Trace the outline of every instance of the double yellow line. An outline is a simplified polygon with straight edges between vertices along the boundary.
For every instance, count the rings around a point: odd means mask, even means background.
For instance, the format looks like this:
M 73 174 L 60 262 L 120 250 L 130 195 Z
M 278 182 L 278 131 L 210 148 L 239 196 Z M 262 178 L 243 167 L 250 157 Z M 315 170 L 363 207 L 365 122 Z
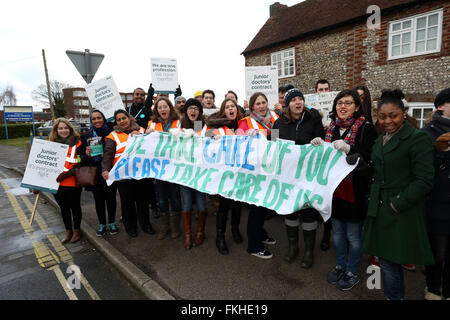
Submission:
M 32 233 L 29 238 L 32 243 L 37 261 L 41 267 L 54 272 L 60 284 L 70 300 L 78 300 L 78 299 L 75 293 L 68 284 L 60 267 L 60 263 L 66 263 L 69 265 L 74 265 L 73 257 L 56 236 L 48 228 L 46 221 L 42 218 L 36 209 L 35 220 L 39 227 L 46 235 L 53 248 L 56 252 L 56 254 L 43 242 L 38 240 L 38 238 L 33 227 L 29 225 L 29 220 L 26 215 L 15 196 L 7 192 L 10 188 L 2 181 L 0 181 L 2 187 L 6 193 L 13 209 L 25 233 L 29 234 Z M 101 300 L 99 296 L 89 283 L 82 273 L 80 271 L 80 281 L 90 296 L 94 300 Z M 33 206 L 29 199 L 25 196 L 21 195 L 20 197 L 29 211 L 32 212 Z M 0 171 L 0 176 L 6 179 L 9 178 L 6 174 Z

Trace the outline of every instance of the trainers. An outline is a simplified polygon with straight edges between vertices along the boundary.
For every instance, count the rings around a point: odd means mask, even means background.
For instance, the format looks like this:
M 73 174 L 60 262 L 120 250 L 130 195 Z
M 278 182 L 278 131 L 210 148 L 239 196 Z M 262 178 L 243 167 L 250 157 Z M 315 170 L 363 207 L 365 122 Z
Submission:
M 371 265 L 379 269 L 381 269 L 380 263 L 378 257 L 376 256 L 372 256 L 371 259 Z
M 97 236 L 99 237 L 103 237 L 106 233 L 107 230 L 106 225 L 101 224 L 100 223 L 99 228 L 96 233 Z
M 251 255 L 252 255 L 259 258 L 264 259 L 269 259 L 273 257 L 273 254 L 266 250 L 263 250 L 263 251 L 255 253 L 251 253 Z
M 406 270 L 411 271 L 415 271 L 416 269 L 415 265 L 413 264 L 402 264 L 402 267 Z
M 339 289 L 345 291 L 351 290 L 355 285 L 359 283 L 360 280 L 358 276 L 356 275 L 354 275 L 350 272 L 348 272 L 343 275 L 343 276 L 337 283 Z
M 270 237 L 267 237 L 266 239 L 262 241 L 263 244 L 272 245 L 276 244 L 276 240 Z
M 118 229 L 115 223 L 110 223 L 108 227 L 109 227 L 108 230 L 109 228 L 109 233 L 110 235 L 114 235 L 118 233 Z
M 342 278 L 345 273 L 346 272 L 342 269 L 336 266 L 332 271 L 328 273 L 327 278 L 327 282 L 331 284 L 335 284 L 336 283 Z

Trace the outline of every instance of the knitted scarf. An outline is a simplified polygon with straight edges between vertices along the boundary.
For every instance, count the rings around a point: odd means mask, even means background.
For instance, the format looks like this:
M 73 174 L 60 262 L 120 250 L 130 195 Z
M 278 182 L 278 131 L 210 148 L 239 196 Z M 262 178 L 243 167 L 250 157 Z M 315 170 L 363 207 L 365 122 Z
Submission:
M 333 133 L 337 125 L 340 128 L 346 128 L 351 127 L 344 139 L 345 142 L 353 147 L 355 145 L 355 141 L 356 135 L 361 125 L 365 122 L 365 118 L 362 116 L 357 119 L 350 117 L 344 120 L 338 118 L 332 121 L 329 126 L 325 138 L 325 142 L 332 142 Z

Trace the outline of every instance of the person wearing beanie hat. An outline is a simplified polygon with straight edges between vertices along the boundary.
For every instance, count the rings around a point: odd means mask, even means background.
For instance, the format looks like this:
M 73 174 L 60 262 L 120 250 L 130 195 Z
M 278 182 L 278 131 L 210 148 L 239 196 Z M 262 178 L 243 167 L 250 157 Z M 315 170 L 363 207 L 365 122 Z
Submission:
M 202 97 L 203 91 L 201 90 L 197 90 L 194 94 L 194 96 L 193 97 L 201 102 L 202 102 Z
M 188 107 L 193 105 L 198 107 L 201 114 L 203 114 L 203 107 L 202 103 L 198 100 L 194 98 L 189 98 L 184 105 L 183 110 L 182 112 L 185 113 L 188 108 Z
M 186 98 L 182 96 L 179 96 L 175 98 L 174 103 L 175 101 L 175 106 L 174 106 L 176 111 L 177 111 L 180 116 L 182 113 L 183 106 L 184 106 L 186 102 Z
M 284 98 L 285 102 L 285 106 L 289 106 L 291 99 L 297 96 L 301 97 L 304 101 L 304 96 L 302 92 L 298 89 L 297 88 L 293 88 L 289 90 L 286 93 Z
M 441 300 L 441 296 L 445 299 L 450 299 L 450 283 L 444 279 L 450 279 L 450 267 L 449 263 L 450 259 L 449 241 L 450 237 L 450 213 L 449 215 L 450 201 L 448 196 L 450 193 L 450 150 L 448 149 L 450 136 L 450 87 L 441 91 L 435 98 L 434 104 L 437 109 L 432 116 L 432 121 L 425 126 L 422 130 L 429 134 L 435 147 L 434 150 L 434 187 L 428 197 L 426 210 L 428 235 L 434 258 L 436 264 L 425 266 L 426 279 L 425 300 Z

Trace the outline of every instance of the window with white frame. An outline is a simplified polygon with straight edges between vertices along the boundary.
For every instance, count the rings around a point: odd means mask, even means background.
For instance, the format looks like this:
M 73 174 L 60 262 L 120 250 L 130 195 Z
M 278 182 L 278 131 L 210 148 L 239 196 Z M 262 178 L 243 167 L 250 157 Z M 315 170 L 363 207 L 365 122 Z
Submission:
M 408 114 L 413 117 L 418 121 L 419 128 L 425 127 L 425 123 L 435 108 L 433 103 L 421 102 L 408 102 Z
M 395 59 L 433 53 L 439 52 L 441 48 L 442 28 L 442 23 L 443 9 L 427 13 L 415 16 L 405 19 L 394 21 L 389 24 L 389 46 L 388 59 Z
M 277 66 L 278 70 L 278 77 L 281 78 L 295 76 L 295 48 L 289 49 L 277 52 L 271 54 L 271 65 Z

